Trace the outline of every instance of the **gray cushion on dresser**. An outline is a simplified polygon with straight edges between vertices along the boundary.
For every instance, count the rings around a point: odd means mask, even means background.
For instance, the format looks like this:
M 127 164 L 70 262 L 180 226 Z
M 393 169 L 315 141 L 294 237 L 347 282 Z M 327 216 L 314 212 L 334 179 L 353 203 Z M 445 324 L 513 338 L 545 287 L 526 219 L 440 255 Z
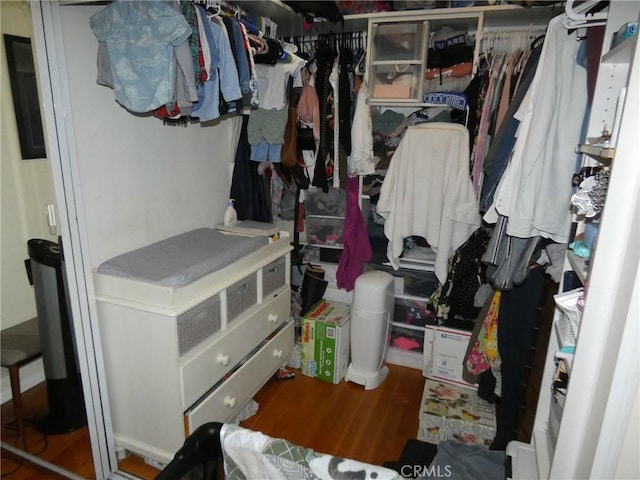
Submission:
M 268 244 L 268 238 L 263 236 L 253 237 L 224 234 L 210 228 L 200 228 L 163 240 L 115 257 L 101 264 L 96 271 L 100 273 L 121 276 L 171 287 L 181 287 L 222 268 Z

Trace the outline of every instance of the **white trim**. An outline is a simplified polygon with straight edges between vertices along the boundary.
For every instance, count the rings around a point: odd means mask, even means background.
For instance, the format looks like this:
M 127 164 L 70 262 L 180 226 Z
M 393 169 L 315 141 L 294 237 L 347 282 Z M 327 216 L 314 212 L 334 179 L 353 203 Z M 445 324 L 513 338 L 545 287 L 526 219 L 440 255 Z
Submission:
M 2 449 L 6 450 L 17 456 L 30 462 L 71 480 L 85 480 L 84 478 L 77 475 L 45 460 L 13 446 L 0 441 Z
M 59 3 L 39 0 L 31 3 L 37 69 L 42 96 L 42 107 L 45 135 L 59 210 L 65 257 L 65 268 L 68 280 L 70 301 L 79 365 L 83 387 L 96 479 L 108 478 L 117 467 L 117 463 L 104 372 L 104 367 L 95 310 L 95 303 L 91 298 L 91 270 L 88 263 L 86 230 L 79 179 L 77 177 L 79 169 L 73 125 L 62 28 L 61 7 Z

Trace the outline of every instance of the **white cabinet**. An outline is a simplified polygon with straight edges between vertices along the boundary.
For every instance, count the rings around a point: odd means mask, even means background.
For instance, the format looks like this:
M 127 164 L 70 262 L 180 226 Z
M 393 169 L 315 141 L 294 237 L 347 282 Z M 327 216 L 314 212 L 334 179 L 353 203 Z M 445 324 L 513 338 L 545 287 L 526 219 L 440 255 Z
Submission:
M 275 372 L 286 362 L 294 343 L 294 325 L 290 320 L 290 244 L 287 235 L 239 258 L 232 263 L 181 287 L 171 287 L 103 273 L 94 273 L 99 321 L 116 446 L 161 463 L 167 463 L 194 429 L 208 421 L 231 421 Z

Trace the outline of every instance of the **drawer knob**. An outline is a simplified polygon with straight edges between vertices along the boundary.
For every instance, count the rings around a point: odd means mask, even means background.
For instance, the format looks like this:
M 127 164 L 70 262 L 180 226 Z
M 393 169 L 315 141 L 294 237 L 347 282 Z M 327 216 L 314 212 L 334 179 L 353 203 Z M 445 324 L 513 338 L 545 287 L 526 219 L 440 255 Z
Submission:
M 237 401 L 235 397 L 226 396 L 224 400 L 224 405 L 233 409 L 234 408 L 235 408 Z
M 276 323 L 278 320 L 278 315 L 272 313 L 268 315 L 268 321 L 274 323 Z
M 273 353 L 274 357 L 278 358 L 282 358 L 283 354 L 283 351 L 280 349 L 275 349 Z
M 229 355 L 220 353 L 222 354 L 218 354 L 217 359 L 217 363 L 221 365 L 226 366 L 229 364 L 230 360 Z

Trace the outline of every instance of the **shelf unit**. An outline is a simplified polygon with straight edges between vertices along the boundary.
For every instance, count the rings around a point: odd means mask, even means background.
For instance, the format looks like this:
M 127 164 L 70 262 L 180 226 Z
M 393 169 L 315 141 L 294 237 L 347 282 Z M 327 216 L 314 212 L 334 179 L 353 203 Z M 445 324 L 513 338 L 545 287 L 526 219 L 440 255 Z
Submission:
M 603 129 L 616 130 L 613 118 L 621 117 L 617 140 L 613 147 L 598 147 L 594 145 L 579 145 L 575 151 L 589 156 L 584 162 L 596 161 L 611 169 L 609 188 L 600 224 L 598 243 L 588 263 L 568 249 L 565 259 L 565 271 L 574 271 L 581 283 L 589 283 L 574 352 L 564 350 L 558 309 L 554 318 L 554 333 L 550 336 L 531 443 L 510 442 L 507 451 L 512 463 L 512 478 L 615 478 L 620 465 L 637 470 L 637 454 L 622 456 L 624 440 L 637 431 L 637 427 L 629 423 L 632 399 L 638 394 L 638 350 L 627 343 L 625 335 L 638 319 L 631 317 L 632 306 L 638 299 L 633 287 L 638 275 L 637 226 L 638 204 L 635 194 L 624 191 L 638 189 L 640 170 L 635 157 L 637 141 L 639 101 L 637 35 L 610 51 L 607 44 L 621 25 L 640 16 L 640 5 L 633 2 L 610 2 L 600 66 L 592 104 L 587 135 L 598 136 Z M 566 395 L 553 395 L 553 383 L 558 364 L 562 364 L 569 377 Z
M 449 20 L 456 15 L 467 16 L 474 15 L 483 17 L 483 27 L 489 30 L 494 29 L 515 28 L 520 29 L 532 26 L 546 25 L 551 18 L 561 13 L 563 9 L 557 5 L 547 6 L 522 7 L 514 4 L 432 9 L 421 9 L 344 15 L 344 24 L 316 19 L 311 32 L 303 27 L 302 16 L 297 14 L 293 9 L 280 0 L 237 0 L 233 3 L 237 3 L 244 10 L 268 17 L 278 24 L 278 36 L 306 36 L 339 31 L 349 32 L 366 31 L 370 20 L 394 20 L 400 17 L 412 17 L 428 15 L 431 20 L 445 19 Z
M 582 284 L 584 284 L 587 278 L 588 271 L 587 260 L 579 256 L 573 251 L 567 251 L 567 259 L 570 265 L 570 267 L 575 273 Z
M 428 322 L 430 315 L 427 309 L 428 298 L 438 285 L 432 266 L 416 270 L 404 268 L 394 271 L 391 266 L 368 263 L 364 270 L 379 270 L 389 273 L 394 276 L 394 287 L 395 299 L 393 317 L 391 321 L 391 328 L 386 357 L 388 363 L 395 364 L 422 370 L 424 363 L 424 355 L 425 329 L 423 325 Z M 400 348 L 394 345 L 394 338 L 405 336 L 411 341 L 416 341 L 419 345 L 412 349 Z

